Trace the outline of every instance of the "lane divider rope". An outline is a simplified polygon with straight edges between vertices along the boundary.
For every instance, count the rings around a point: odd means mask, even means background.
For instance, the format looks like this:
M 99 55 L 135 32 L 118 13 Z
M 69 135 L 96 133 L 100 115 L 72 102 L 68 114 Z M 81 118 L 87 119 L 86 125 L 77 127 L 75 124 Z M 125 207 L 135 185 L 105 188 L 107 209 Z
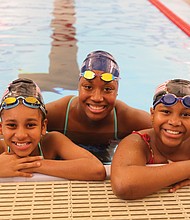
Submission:
M 190 37 L 190 25 L 175 14 L 163 4 L 158 0 L 148 0 L 153 4 L 164 14 L 175 24 Z

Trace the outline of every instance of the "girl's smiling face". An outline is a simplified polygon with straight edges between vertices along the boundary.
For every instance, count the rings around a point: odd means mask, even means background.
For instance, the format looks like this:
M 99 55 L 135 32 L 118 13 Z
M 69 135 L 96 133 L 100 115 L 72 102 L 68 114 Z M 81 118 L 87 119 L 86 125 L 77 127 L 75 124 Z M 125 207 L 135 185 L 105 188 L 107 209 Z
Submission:
M 17 105 L 19 106 L 6 110 L 1 111 L 1 119 L 0 130 L 3 135 L 4 139 L 6 143 L 10 148 L 12 152 L 16 154 L 20 157 L 24 157 L 33 154 L 35 155 L 38 151 L 37 147 L 42 135 L 45 135 L 46 131 L 47 119 L 46 119 L 42 121 L 42 114 L 40 109 L 35 109 L 27 107 L 22 104 Z
M 89 119 L 96 121 L 100 120 L 106 117 L 112 110 L 114 108 L 117 96 L 118 88 L 118 81 L 114 80 L 110 82 L 106 82 L 101 79 L 100 76 L 97 76 L 93 79 L 88 80 L 83 77 L 81 77 L 79 84 L 79 101 L 81 108 Z M 101 75 L 104 71 L 100 71 L 96 70 L 97 71 L 92 71 L 99 75 Z
M 185 140 L 190 137 L 190 108 L 187 108 L 182 105 L 181 101 L 178 101 L 177 104 L 170 106 L 165 106 L 165 105 L 161 103 L 156 106 L 155 109 L 151 109 L 151 114 L 153 123 L 153 127 L 155 131 L 156 135 L 161 142 L 163 144 L 169 147 L 176 147 L 178 146 Z

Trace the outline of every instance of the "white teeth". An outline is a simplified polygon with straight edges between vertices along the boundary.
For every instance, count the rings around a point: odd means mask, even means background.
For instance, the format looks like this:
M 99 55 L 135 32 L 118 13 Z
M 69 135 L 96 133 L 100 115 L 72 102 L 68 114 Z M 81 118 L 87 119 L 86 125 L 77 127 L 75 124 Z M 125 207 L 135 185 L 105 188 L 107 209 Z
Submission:
M 27 143 L 14 143 L 18 146 L 23 146 L 27 145 Z
M 105 107 L 103 106 L 94 106 L 90 105 L 90 109 L 91 108 L 95 110 L 101 110 Z
M 171 134 L 175 134 L 176 135 L 181 133 L 177 131 L 167 130 L 166 131 L 166 132 Z

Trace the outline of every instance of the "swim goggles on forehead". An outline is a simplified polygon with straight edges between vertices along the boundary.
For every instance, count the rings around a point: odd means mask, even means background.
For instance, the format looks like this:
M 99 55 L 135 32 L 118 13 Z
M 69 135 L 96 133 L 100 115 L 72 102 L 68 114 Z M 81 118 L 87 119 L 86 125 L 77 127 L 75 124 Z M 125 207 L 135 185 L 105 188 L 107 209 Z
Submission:
M 4 108 L 5 110 L 13 108 L 19 105 L 19 100 L 22 99 L 22 103 L 26 106 L 30 108 L 34 108 L 35 109 L 40 108 L 40 109 L 46 116 L 46 111 L 44 106 L 37 98 L 33 97 L 26 97 L 21 96 L 17 97 L 8 97 L 3 100 L 0 107 L 0 113 Z
M 155 108 L 157 104 L 158 105 L 160 103 L 164 104 L 166 106 L 170 106 L 175 105 L 180 99 L 181 103 L 185 106 L 183 107 L 190 108 L 190 97 L 189 95 L 182 97 L 178 97 L 173 94 L 168 93 L 168 94 L 163 95 L 159 100 L 154 103 L 153 104 L 153 108 Z
M 97 74 L 90 70 L 86 70 L 85 72 L 80 74 L 80 76 L 85 78 L 86 79 L 90 80 L 95 78 L 96 76 L 100 76 L 100 77 L 103 81 L 108 82 L 115 80 L 117 80 L 120 78 L 118 77 L 117 77 L 110 73 L 105 73 Z

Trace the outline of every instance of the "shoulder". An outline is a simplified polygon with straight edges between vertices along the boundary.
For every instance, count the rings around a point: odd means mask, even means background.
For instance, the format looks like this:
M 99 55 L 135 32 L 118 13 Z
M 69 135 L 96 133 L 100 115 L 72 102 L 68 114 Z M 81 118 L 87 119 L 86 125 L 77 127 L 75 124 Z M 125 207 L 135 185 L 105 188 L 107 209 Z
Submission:
M 128 108 L 129 106 L 124 102 L 120 100 L 116 100 L 116 106 L 115 107 L 119 110 L 123 108 L 124 106 L 124 108 Z
M 73 96 L 66 96 L 62 98 L 46 104 L 47 113 L 48 125 L 48 130 L 62 130 L 64 126 L 65 121 L 65 117 L 69 101 L 70 101 Z
M 47 110 L 51 108 L 56 107 L 56 108 L 60 106 L 62 106 L 62 107 L 66 105 L 70 101 L 72 97 L 75 97 L 72 95 L 68 96 L 66 96 L 52 102 L 47 103 L 46 106 Z
M 137 134 L 133 133 L 129 135 L 122 139 L 118 145 L 115 155 L 120 155 L 121 158 L 124 154 L 126 158 L 127 154 L 131 158 L 133 153 L 136 158 L 137 154 L 139 159 L 141 156 L 147 159 L 150 153 L 148 148 L 147 145 L 146 140 L 145 142 L 141 135 L 147 136 L 147 137 L 151 138 L 152 129 L 145 129 L 138 132 L 142 135 Z
M 135 108 L 126 104 L 126 103 L 120 100 L 117 100 L 116 102 L 116 106 L 115 106 L 117 111 L 125 113 L 129 115 L 136 113 L 149 115 L 149 113 L 142 109 Z
M 152 127 L 151 122 L 151 117 L 149 113 L 143 110 L 132 107 L 123 102 L 118 100 L 116 103 L 116 109 L 118 121 L 120 128 L 124 127 L 128 133 L 130 133 L 134 130 L 141 130 L 146 128 L 150 128 Z
M 152 134 L 152 130 L 154 129 L 150 128 L 149 129 L 145 129 L 137 131 L 134 131 L 129 135 L 122 139 L 120 143 L 130 142 L 134 142 L 138 144 L 144 143 L 143 139 L 147 139 L 145 140 L 150 141 Z
M 42 145 L 49 146 L 53 148 L 57 147 L 61 147 L 67 145 L 67 144 L 71 144 L 73 142 L 70 139 L 60 132 L 56 131 L 52 131 L 47 133 L 46 134 L 42 139 Z
M 42 139 L 42 144 L 48 145 L 46 144 L 50 145 L 54 142 L 53 141 L 59 142 L 60 137 L 61 138 L 66 138 L 67 140 L 67 137 L 63 134 L 61 132 L 55 131 L 49 131 L 51 132 L 47 132 L 46 134 Z
M 45 133 L 47 134 L 41 138 L 41 146 L 43 154 L 45 159 L 55 159 L 57 157 L 58 153 L 57 154 L 58 150 L 57 149 L 61 147 L 62 143 L 61 144 L 58 138 L 57 138 L 59 134 L 59 132 L 47 132 L 49 133 Z
M 130 134 L 134 136 L 134 135 L 138 135 L 135 137 L 138 138 L 139 140 L 139 138 L 143 140 L 145 143 L 149 144 L 151 139 L 151 133 L 152 129 L 143 129 L 145 130 L 138 131 L 134 131 Z
M 141 109 L 138 109 L 128 105 L 124 102 L 120 100 L 117 100 L 116 103 L 115 107 L 117 112 L 122 113 L 125 115 L 131 116 L 132 115 L 137 113 L 141 115 L 145 115 L 149 116 L 151 115 L 147 112 Z
M 2 138 L 1 140 L 0 138 L 0 154 L 6 151 L 7 151 L 7 146 Z

